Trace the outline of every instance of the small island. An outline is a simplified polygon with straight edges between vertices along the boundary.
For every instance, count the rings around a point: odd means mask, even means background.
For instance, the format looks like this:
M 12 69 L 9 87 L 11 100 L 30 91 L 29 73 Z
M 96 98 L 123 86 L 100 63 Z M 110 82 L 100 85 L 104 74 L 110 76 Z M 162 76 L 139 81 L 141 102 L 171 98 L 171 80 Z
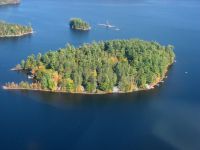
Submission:
M 32 34 L 33 32 L 33 30 L 31 26 L 24 26 L 17 24 L 5 23 L 7 22 L 0 21 L 0 38 L 16 37 L 25 36 L 23 35 Z
M 128 40 L 115 40 L 96 42 L 89 44 L 84 44 L 77 48 L 68 44 L 65 48 L 54 51 L 50 51 L 42 55 L 42 54 L 28 56 L 26 60 L 22 60 L 20 64 L 16 66 L 13 70 L 19 70 L 28 73 L 28 77 L 34 81 L 30 83 L 22 81 L 21 83 L 17 84 L 13 82 L 12 83 L 8 83 L 2 88 L 9 90 L 33 90 L 59 92 L 89 94 L 121 93 L 131 92 L 141 90 L 148 90 L 153 88 L 164 79 L 170 65 L 174 64 L 175 55 L 173 50 L 173 46 L 169 45 L 167 46 L 163 46 L 156 42 L 150 41 L 146 41 L 135 39 Z
M 20 2 L 20 0 L 0 0 L 0 7 L 2 5 L 6 5 L 19 4 Z
M 89 25 L 90 24 L 85 21 L 79 18 L 72 18 L 70 21 L 69 26 L 70 24 L 70 28 L 74 30 L 87 31 L 91 29 L 91 26 Z

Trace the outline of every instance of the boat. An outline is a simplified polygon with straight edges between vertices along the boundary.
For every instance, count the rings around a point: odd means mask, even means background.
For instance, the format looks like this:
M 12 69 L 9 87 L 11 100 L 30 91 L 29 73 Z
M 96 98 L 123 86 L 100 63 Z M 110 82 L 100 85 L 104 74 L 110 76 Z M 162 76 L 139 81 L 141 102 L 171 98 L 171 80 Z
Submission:
M 34 77 L 34 75 L 28 75 L 28 79 L 33 79 Z
M 104 24 L 98 24 L 99 26 L 103 26 L 109 28 L 115 28 L 117 26 L 111 25 L 108 21 Z

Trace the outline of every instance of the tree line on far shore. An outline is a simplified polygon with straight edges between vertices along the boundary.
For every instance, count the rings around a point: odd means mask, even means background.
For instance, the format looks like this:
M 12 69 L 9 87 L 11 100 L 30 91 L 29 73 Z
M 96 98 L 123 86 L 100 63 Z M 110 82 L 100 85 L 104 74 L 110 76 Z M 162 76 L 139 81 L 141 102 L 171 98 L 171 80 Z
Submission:
M 79 18 L 72 18 L 69 23 L 71 29 L 78 30 L 90 30 L 91 28 L 91 26 L 89 25 L 90 24 L 85 21 Z
M 17 24 L 12 24 L 1 21 L 0 22 L 0 37 L 6 37 L 19 36 L 30 33 L 32 33 L 32 27 L 30 26 L 24 26 Z

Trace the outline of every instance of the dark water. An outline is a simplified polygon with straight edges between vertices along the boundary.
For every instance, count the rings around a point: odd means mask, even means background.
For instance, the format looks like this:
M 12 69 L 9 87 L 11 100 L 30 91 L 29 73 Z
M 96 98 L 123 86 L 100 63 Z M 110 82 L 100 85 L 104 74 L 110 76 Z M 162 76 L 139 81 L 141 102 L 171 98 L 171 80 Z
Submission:
M 200 149 L 200 94 L 199 90 L 200 80 L 200 71 L 199 67 L 200 61 L 200 50 L 199 46 L 200 34 L 200 2 L 196 0 L 191 1 L 175 0 L 152 1 L 152 0 L 125 1 L 113 0 L 107 1 L 55 0 L 23 0 L 21 5 L 17 6 L 12 6 L 0 7 L 0 19 L 10 22 L 25 24 L 31 23 L 36 32 L 34 35 L 21 38 L 9 39 L 0 39 L 0 85 L 2 86 L 5 82 L 12 81 L 18 81 L 26 79 L 24 75 L 8 70 L 32 53 L 45 52 L 50 49 L 54 50 L 64 46 L 68 42 L 77 46 L 85 42 L 89 42 L 96 40 L 138 38 L 157 41 L 163 44 L 174 44 L 177 58 L 177 63 L 169 70 L 168 78 L 163 85 L 156 89 L 151 91 L 128 94 L 94 95 L 78 95 L 47 93 L 38 92 L 6 91 L 0 89 L 0 150 L 78 150 L 82 149 L 93 150 L 104 150 L 108 149 L 121 150 L 145 150 L 149 149 L 168 150 L 196 150 Z M 79 33 L 70 31 L 68 27 L 68 20 L 72 17 L 80 17 L 90 22 L 93 28 L 90 33 Z M 121 31 L 109 30 L 97 26 L 98 23 L 103 23 L 107 20 L 119 27 Z M 187 70 L 188 74 L 184 74 Z

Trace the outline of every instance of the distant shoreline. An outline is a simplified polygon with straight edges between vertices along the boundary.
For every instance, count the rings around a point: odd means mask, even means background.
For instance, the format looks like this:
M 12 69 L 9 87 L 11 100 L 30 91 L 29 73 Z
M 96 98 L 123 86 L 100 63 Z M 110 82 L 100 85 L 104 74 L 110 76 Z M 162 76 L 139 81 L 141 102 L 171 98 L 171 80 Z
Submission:
M 21 37 L 26 35 L 33 34 L 35 32 L 33 31 L 29 31 L 31 32 L 22 33 L 24 34 L 11 35 L 0 36 L 0 38 L 8 38 L 17 37 Z
M 91 29 L 91 27 L 87 28 L 89 29 L 77 28 L 71 28 L 72 30 L 83 31 L 90 31 Z
M 11 5 L 16 5 L 20 4 L 20 0 L 13 0 L 15 1 L 2 2 L 1 1 L 0 6 Z

